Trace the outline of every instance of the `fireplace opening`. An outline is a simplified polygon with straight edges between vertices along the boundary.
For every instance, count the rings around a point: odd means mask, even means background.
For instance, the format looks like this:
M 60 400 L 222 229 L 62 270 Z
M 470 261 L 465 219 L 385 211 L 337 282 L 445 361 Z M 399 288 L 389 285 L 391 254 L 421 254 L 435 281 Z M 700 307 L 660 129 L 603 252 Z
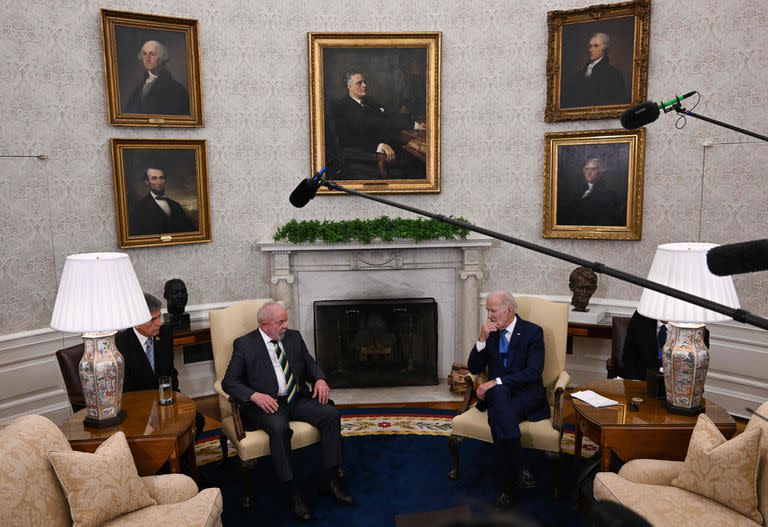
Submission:
M 437 368 L 438 343 L 437 328 L 437 304 L 433 297 L 407 299 L 357 300 L 327 300 L 314 302 L 314 316 L 316 359 L 326 375 L 330 385 L 335 388 L 438 385 Z

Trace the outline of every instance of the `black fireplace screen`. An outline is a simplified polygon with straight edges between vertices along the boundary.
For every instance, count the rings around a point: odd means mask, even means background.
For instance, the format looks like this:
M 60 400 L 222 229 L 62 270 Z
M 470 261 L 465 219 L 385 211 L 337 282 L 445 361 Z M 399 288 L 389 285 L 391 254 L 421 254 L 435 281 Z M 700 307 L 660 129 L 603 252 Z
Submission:
M 432 297 L 411 299 L 364 300 L 339 300 L 315 301 L 314 306 L 314 318 L 316 357 L 332 388 L 432 385 L 438 384 L 437 369 L 437 304 Z

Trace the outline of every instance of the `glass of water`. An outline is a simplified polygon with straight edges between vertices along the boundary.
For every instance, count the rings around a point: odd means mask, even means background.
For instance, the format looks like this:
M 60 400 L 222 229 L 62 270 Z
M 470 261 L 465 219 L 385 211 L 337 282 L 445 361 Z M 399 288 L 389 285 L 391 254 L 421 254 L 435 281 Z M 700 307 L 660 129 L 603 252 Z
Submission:
M 168 405 L 173 404 L 173 396 L 171 380 L 171 376 L 162 376 L 158 378 L 159 382 L 159 405 Z

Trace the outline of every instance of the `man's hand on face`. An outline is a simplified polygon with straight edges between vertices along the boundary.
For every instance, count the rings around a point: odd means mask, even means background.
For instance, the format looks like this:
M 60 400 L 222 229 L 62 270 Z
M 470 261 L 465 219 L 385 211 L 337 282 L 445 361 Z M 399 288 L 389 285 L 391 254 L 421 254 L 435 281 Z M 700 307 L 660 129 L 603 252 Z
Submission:
M 493 322 L 488 318 L 482 325 L 480 329 L 480 333 L 478 339 L 481 342 L 485 342 L 490 333 L 498 330 L 498 327 L 495 322 Z
M 276 412 L 278 408 L 278 404 L 277 400 L 267 394 L 262 393 L 258 392 L 254 392 L 249 399 L 252 401 L 261 409 L 266 413 L 272 414 Z
M 321 379 L 316 381 L 314 385 L 313 398 L 318 398 L 319 403 L 326 404 L 329 399 L 330 390 L 329 386 L 326 381 Z

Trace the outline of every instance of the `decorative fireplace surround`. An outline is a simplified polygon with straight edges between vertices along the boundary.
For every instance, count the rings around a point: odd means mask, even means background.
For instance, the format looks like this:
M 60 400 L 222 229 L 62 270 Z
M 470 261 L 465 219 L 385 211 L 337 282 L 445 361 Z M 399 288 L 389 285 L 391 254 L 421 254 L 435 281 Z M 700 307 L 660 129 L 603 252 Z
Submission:
M 476 336 L 479 319 L 479 300 L 483 283 L 483 260 L 485 251 L 494 244 L 490 238 L 475 235 L 465 240 L 446 240 L 416 243 L 410 241 L 328 244 L 259 243 L 258 248 L 269 255 L 272 297 L 287 305 L 291 327 L 300 329 L 311 354 L 315 353 L 313 303 L 320 300 L 353 300 L 422 297 L 434 298 L 438 306 L 438 376 L 446 377 L 454 361 L 465 362 Z

